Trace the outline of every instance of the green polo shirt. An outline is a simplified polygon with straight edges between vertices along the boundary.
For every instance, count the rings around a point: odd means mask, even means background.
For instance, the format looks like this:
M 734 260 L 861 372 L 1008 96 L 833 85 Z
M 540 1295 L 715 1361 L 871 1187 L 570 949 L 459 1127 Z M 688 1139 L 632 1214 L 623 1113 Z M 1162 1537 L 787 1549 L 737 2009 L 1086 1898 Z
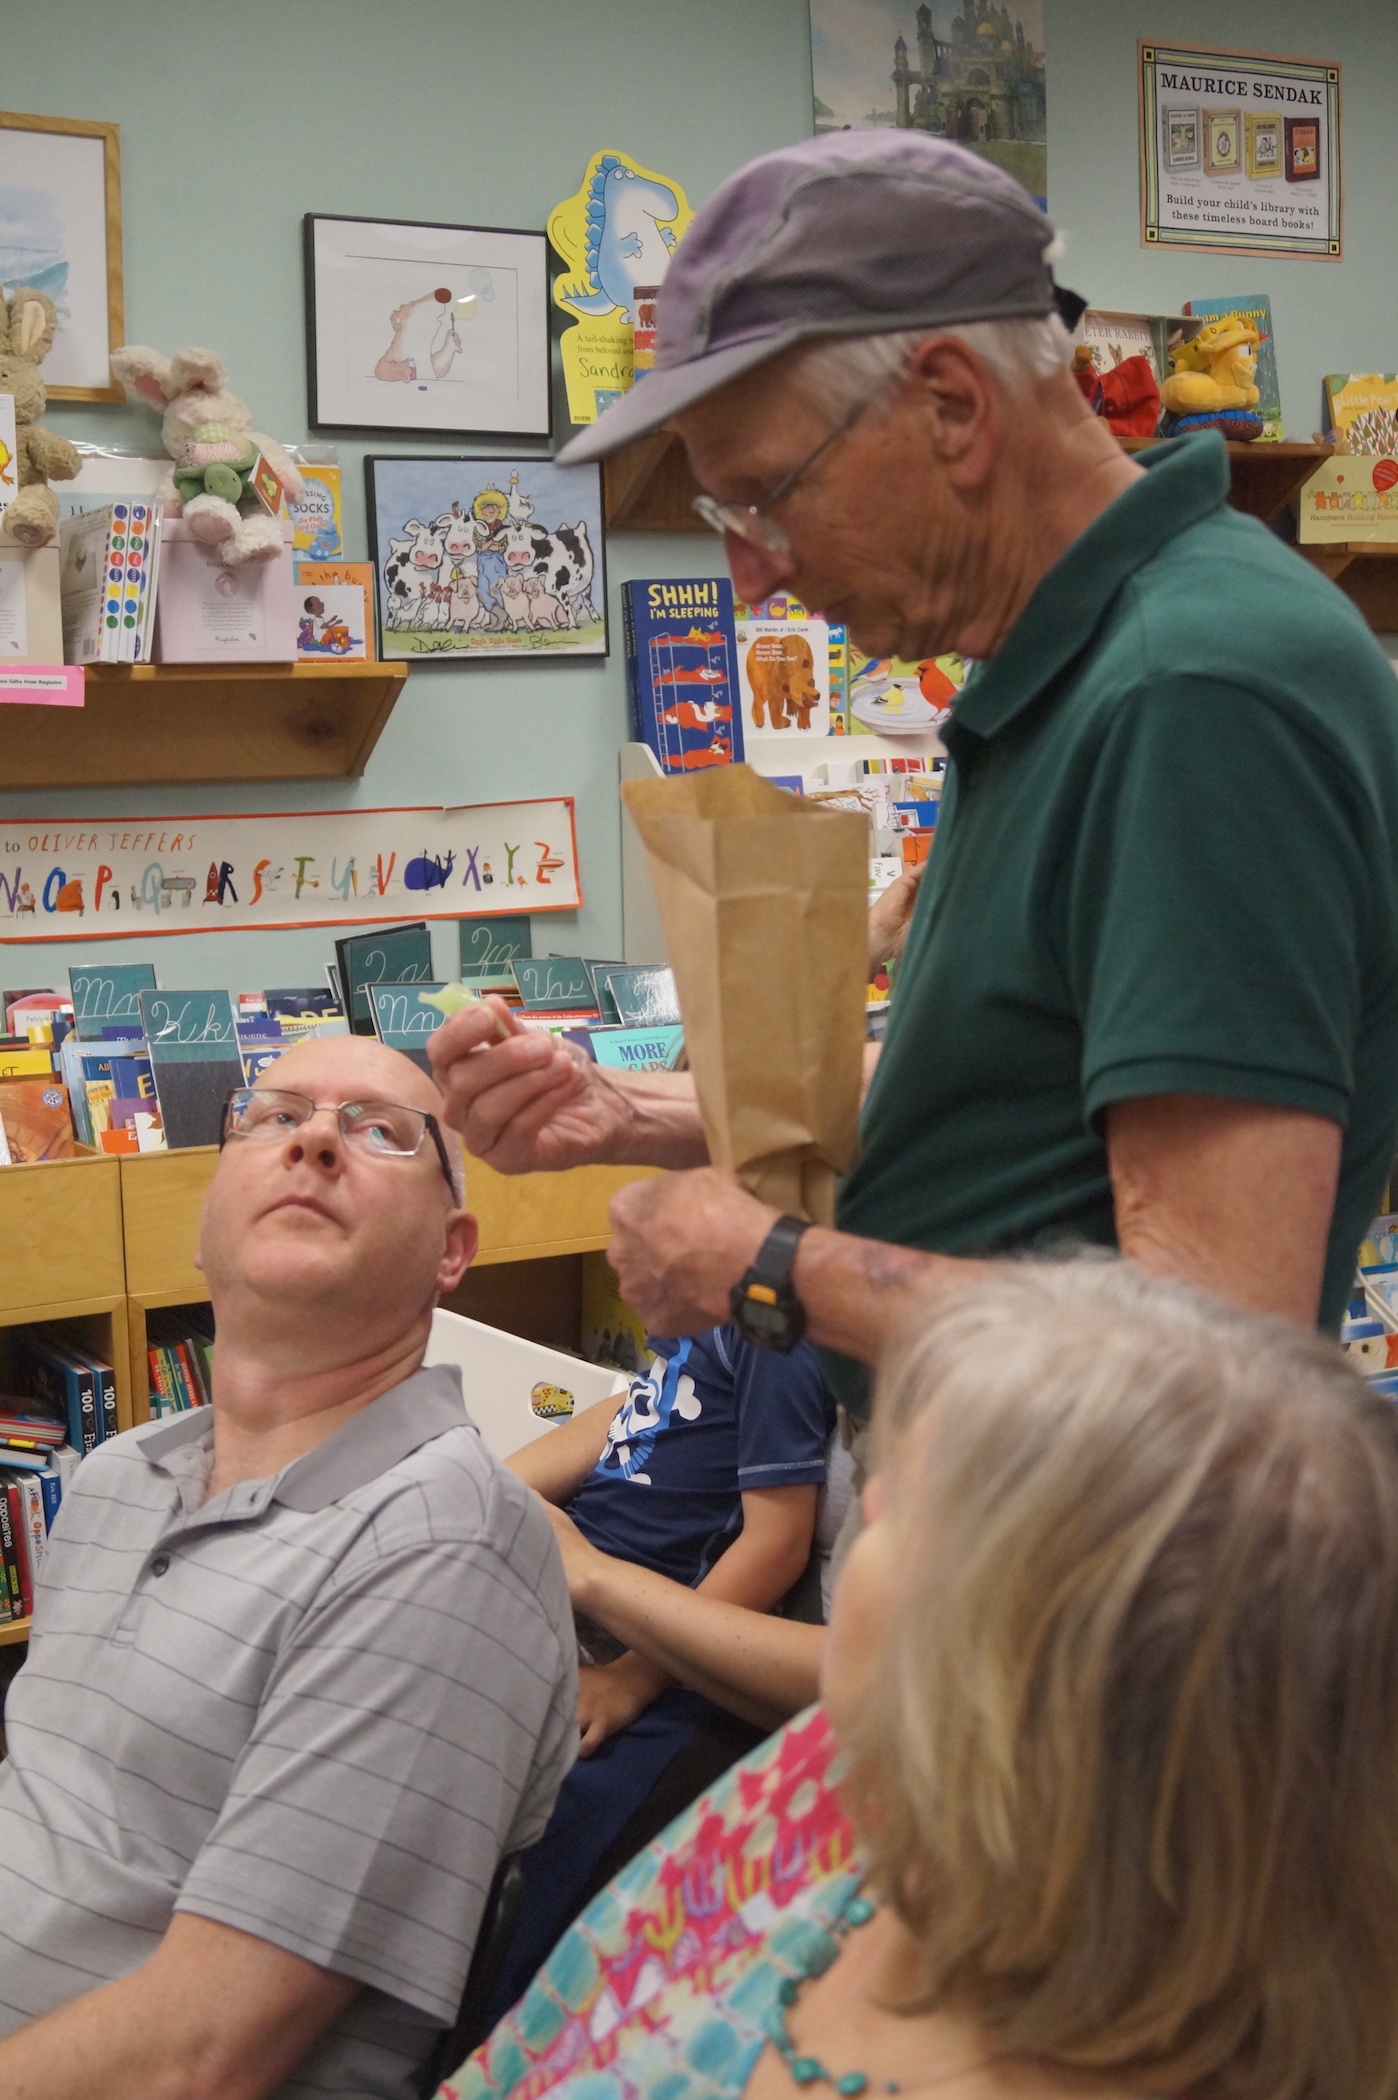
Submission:
M 1287 1106 L 1333 1118 L 1345 1134 L 1324 1282 L 1322 1322 L 1341 1317 L 1358 1243 L 1380 1196 L 1398 1132 L 1398 681 L 1345 597 L 1260 524 L 1230 509 L 1224 446 L 1210 433 L 1153 448 L 1145 475 L 1109 507 L 1044 577 L 998 654 L 972 673 L 945 734 L 951 761 L 935 849 L 919 896 L 882 1055 L 864 1107 L 861 1159 L 841 1190 L 837 1224 L 848 1232 L 949 1254 L 996 1252 L 1073 1240 L 1113 1245 L 1116 1232 L 1101 1113 L 1114 1101 L 1181 1091 Z

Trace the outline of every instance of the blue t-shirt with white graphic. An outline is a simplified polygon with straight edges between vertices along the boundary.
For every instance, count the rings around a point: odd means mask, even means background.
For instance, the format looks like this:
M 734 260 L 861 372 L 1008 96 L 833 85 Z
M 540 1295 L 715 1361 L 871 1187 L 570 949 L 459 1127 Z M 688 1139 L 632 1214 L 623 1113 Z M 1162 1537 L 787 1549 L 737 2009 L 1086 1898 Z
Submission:
M 691 1586 L 702 1579 L 742 1528 L 741 1496 L 744 1491 L 824 1483 L 826 1447 L 834 1426 L 835 1408 L 814 1347 L 803 1342 L 787 1355 L 756 1349 L 729 1323 L 694 1339 L 648 1339 L 652 1356 L 647 1370 L 634 1377 L 611 1425 L 603 1454 L 566 1509 L 590 1543 L 609 1555 L 648 1567 Z

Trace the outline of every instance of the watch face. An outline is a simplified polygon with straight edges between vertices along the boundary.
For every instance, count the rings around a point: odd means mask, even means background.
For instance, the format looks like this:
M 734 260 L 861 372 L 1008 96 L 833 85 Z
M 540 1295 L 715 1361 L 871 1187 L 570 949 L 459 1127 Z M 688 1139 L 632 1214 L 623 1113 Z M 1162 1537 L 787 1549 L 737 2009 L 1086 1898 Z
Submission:
M 789 1330 L 789 1321 L 784 1309 L 777 1305 L 767 1305 L 749 1296 L 744 1299 L 741 1324 L 749 1339 L 760 1343 L 786 1340 Z

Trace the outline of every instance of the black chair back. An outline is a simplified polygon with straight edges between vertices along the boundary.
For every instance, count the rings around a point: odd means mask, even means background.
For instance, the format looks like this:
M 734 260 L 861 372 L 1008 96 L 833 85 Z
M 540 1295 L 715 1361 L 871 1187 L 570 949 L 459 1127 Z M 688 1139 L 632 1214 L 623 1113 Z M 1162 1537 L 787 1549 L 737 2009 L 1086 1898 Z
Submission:
M 417 2080 L 418 2100 L 431 2100 L 442 2080 L 465 2060 L 487 2037 L 489 2030 L 488 2012 L 517 1925 L 524 1891 L 520 1852 L 503 1854 L 486 1897 L 455 2026 L 443 2033 Z

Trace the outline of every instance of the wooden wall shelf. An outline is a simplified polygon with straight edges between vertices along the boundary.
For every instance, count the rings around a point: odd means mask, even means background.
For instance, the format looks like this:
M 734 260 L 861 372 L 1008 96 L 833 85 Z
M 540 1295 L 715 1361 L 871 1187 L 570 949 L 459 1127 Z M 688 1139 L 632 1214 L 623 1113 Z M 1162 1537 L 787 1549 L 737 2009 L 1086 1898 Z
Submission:
M 6 706 L 0 729 L 0 789 L 197 781 L 356 777 L 362 772 L 408 676 L 406 664 L 97 666 L 87 671 L 85 707 Z
M 704 529 L 690 506 L 697 489 L 679 438 L 659 431 L 642 438 L 603 463 L 604 507 L 609 530 L 675 533 Z M 1321 443 L 1229 443 L 1232 482 L 1230 499 L 1234 507 L 1270 525 L 1281 524 L 1302 485 L 1335 448 Z M 1398 545 L 1298 546 L 1297 552 L 1337 583 L 1376 632 L 1398 634 Z M 1159 439 L 1119 439 L 1125 450 L 1136 454 L 1158 443 Z

